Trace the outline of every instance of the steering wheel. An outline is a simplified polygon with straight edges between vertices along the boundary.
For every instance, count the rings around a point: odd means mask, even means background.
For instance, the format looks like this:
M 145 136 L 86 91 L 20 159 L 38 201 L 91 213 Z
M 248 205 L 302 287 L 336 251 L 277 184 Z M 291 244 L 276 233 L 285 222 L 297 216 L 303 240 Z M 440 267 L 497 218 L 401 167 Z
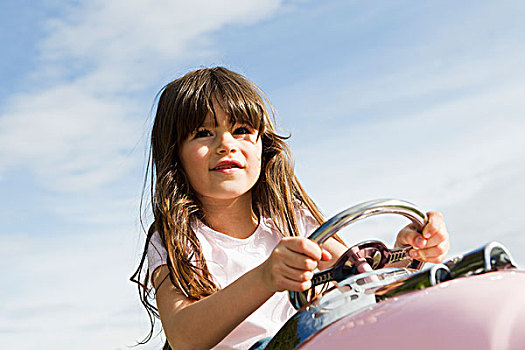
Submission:
M 419 270 L 423 267 L 423 263 L 409 257 L 408 252 L 409 248 L 388 249 L 381 241 L 365 241 L 349 248 L 332 267 L 315 274 L 312 279 L 312 287 L 332 281 L 338 282 L 349 276 L 381 268 L 390 263 L 406 260 L 408 269 Z M 337 214 L 328 220 L 308 237 L 319 245 L 323 243 L 344 227 L 352 223 L 368 217 L 383 214 L 397 214 L 409 218 L 416 226 L 416 230 L 421 230 L 427 222 L 427 215 L 410 202 L 392 199 L 380 199 L 365 202 L 349 208 Z M 299 309 L 310 301 L 310 289 L 302 292 L 289 291 L 289 299 L 295 309 Z

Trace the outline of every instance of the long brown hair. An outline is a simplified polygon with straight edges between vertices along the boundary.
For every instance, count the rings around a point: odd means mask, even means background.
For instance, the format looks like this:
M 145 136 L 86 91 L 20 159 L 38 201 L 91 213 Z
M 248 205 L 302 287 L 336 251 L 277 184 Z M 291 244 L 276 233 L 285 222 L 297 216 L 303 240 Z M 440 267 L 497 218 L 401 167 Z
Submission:
M 278 135 L 275 129 L 273 108 L 264 94 L 256 85 L 241 75 L 222 67 L 195 70 L 168 84 L 161 91 L 151 136 L 151 157 L 149 165 L 152 207 L 155 220 L 148 231 L 145 246 L 139 266 L 131 278 L 138 286 L 140 298 L 150 317 L 151 329 L 144 342 L 148 342 L 153 333 L 155 318 L 159 317 L 157 309 L 152 301 L 153 297 L 150 276 L 145 264 L 148 246 L 153 234 L 157 230 L 167 252 L 167 264 L 170 280 L 177 289 L 189 299 L 198 300 L 219 290 L 208 269 L 196 235 L 190 227 L 197 219 L 205 221 L 200 205 L 192 190 L 179 158 L 180 147 L 186 138 L 203 124 L 209 114 L 215 117 L 214 102 L 218 103 L 229 117 L 232 124 L 238 122 L 247 124 L 258 131 L 262 141 L 262 160 L 260 177 L 252 189 L 252 207 L 257 214 L 273 219 L 283 236 L 296 236 L 299 228 L 296 212 L 299 208 L 306 208 L 320 224 L 324 221 L 321 213 L 302 187 L 294 174 L 292 154 L 283 136 Z

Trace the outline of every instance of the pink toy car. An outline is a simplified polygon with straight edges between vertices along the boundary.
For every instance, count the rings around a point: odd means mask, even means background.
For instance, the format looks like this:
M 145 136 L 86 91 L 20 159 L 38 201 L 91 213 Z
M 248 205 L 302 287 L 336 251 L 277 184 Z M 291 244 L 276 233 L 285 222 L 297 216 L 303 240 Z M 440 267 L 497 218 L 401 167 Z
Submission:
M 525 272 L 517 270 L 507 249 L 497 242 L 490 243 L 481 248 L 442 264 L 437 264 L 428 269 L 421 270 L 423 264 L 410 258 L 405 249 L 389 249 L 380 241 L 366 241 L 349 248 L 333 267 L 315 274 L 312 281 L 315 286 L 327 285 L 332 287 L 316 297 L 312 290 L 302 293 L 290 292 L 290 301 L 299 310 L 270 341 L 265 349 L 385 349 L 525 349 Z M 346 210 L 331 218 L 309 237 L 320 244 L 347 225 L 368 216 L 386 213 L 393 213 L 406 216 L 422 228 L 426 220 L 425 214 L 410 203 L 397 200 L 377 200 L 364 203 Z

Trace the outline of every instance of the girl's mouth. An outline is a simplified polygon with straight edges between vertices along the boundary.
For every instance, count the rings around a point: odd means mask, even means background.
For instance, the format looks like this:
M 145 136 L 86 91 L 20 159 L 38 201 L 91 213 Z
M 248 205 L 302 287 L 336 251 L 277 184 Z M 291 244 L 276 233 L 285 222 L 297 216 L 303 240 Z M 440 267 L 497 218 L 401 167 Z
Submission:
M 228 173 L 233 171 L 236 169 L 241 169 L 242 167 L 240 163 L 236 161 L 230 160 L 229 161 L 225 161 L 219 162 L 216 166 L 211 169 L 213 171 L 224 172 Z

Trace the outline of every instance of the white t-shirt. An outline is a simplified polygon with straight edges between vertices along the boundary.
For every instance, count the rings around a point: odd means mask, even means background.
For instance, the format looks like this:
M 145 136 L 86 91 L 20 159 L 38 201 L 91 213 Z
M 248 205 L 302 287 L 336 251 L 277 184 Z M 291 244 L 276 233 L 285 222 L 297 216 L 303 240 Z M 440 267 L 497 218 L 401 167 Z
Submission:
M 200 222 L 193 228 L 200 242 L 203 255 L 206 260 L 209 271 L 221 290 L 247 272 L 258 266 L 267 259 L 282 237 L 271 219 L 260 219 L 256 231 L 249 237 L 245 239 L 234 238 L 213 230 Z M 292 315 L 296 312 L 289 302 L 287 292 L 280 292 L 275 294 L 240 324 L 213 349 L 247 349 L 258 340 L 265 337 L 273 336 Z M 150 274 L 158 267 L 166 263 L 166 251 L 156 231 L 152 236 L 148 252 L 148 266 Z M 298 211 L 300 236 L 308 236 L 319 226 L 314 218 L 305 210 Z

